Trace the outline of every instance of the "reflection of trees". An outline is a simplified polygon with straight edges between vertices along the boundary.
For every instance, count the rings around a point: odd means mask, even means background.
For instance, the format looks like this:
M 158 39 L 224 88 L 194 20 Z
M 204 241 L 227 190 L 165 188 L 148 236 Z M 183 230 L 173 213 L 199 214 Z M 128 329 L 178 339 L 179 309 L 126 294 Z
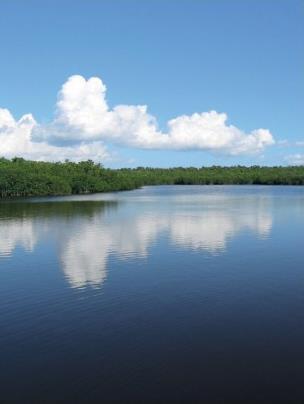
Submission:
M 92 216 L 97 212 L 102 211 L 108 208 L 114 208 L 119 203 L 116 201 L 74 201 L 56 201 L 56 200 L 48 202 L 30 202 L 26 200 L 22 201 L 0 202 L 0 218 L 7 220 L 19 218 L 32 218 L 34 219 L 41 218 L 45 219 L 50 218 L 75 218 L 75 216 Z
M 97 213 L 117 206 L 117 202 L 100 201 L 84 202 L 75 201 L 59 202 L 39 202 L 35 203 L 10 201 L 12 202 L 0 202 L 0 256 L 11 255 L 14 250 L 18 245 L 24 248 L 25 251 L 33 251 L 35 245 L 45 232 L 47 232 L 54 227 L 60 228 L 71 222 L 75 222 L 76 218 L 86 217 L 87 218 L 93 217 Z

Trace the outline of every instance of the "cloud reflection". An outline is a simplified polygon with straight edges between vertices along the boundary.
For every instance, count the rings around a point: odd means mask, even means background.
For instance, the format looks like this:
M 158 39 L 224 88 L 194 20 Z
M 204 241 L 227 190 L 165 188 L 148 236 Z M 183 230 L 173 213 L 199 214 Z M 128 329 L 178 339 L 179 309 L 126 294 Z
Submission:
M 23 248 L 27 252 L 33 252 L 37 239 L 37 235 L 34 229 L 34 222 L 30 219 L 10 219 L 1 221 L 0 228 L 0 257 L 10 256 L 15 249 L 19 246 Z
M 106 280 L 108 263 L 111 256 L 117 259 L 142 259 L 148 257 L 150 249 L 156 243 L 160 236 L 164 236 L 173 247 L 206 252 L 212 254 L 223 253 L 227 248 L 228 242 L 240 232 L 250 231 L 262 238 L 268 237 L 272 227 L 271 198 L 251 197 L 236 199 L 220 196 L 214 199 L 195 200 L 195 198 L 175 200 L 167 202 L 153 201 L 140 202 L 135 200 L 120 204 L 114 209 L 105 209 L 105 205 L 88 203 L 76 205 L 72 203 L 59 205 L 62 213 L 58 215 L 56 204 L 47 209 L 48 217 L 44 207 L 40 216 L 36 217 L 31 206 L 31 216 L 7 219 L 0 222 L 0 256 L 11 255 L 18 244 L 26 251 L 33 251 L 43 233 L 48 236 L 55 235 L 59 246 L 58 253 L 62 270 L 71 287 L 80 288 L 87 286 L 100 287 Z
M 173 211 L 160 214 L 145 212 L 133 214 L 127 211 L 122 215 L 115 215 L 106 218 L 100 216 L 82 226 L 81 231 L 75 232 L 66 241 L 62 247 L 61 260 L 63 270 L 72 287 L 83 287 L 89 284 L 93 286 L 101 286 L 106 277 L 108 259 L 112 255 L 119 259 L 144 258 L 149 255 L 149 249 L 163 233 L 173 245 L 182 248 L 194 250 L 203 250 L 210 253 L 219 253 L 225 251 L 228 241 L 242 231 L 248 230 L 256 233 L 259 237 L 264 238 L 270 233 L 272 225 L 272 218 L 266 206 L 259 206 L 254 209 L 245 206 L 238 212 L 233 211 L 212 210 L 189 212 Z

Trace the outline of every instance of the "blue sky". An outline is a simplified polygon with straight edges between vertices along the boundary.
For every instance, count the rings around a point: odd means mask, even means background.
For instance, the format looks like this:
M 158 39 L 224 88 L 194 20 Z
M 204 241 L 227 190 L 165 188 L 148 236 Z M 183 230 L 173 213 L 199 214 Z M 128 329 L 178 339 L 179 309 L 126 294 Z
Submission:
M 147 165 L 152 166 L 198 166 L 214 164 L 275 164 L 304 163 L 303 83 L 304 53 L 304 2 L 297 0 L 169 0 L 41 1 L 3 0 L 0 4 L 0 35 L 2 40 L 0 71 L 0 108 L 7 109 L 14 118 L 14 122 L 3 113 L 2 133 L 0 113 L 0 155 L 23 155 L 18 136 L 30 136 L 34 143 L 33 150 L 24 139 L 25 157 L 42 159 L 49 151 L 53 159 L 66 157 L 77 158 L 91 157 L 99 141 L 103 144 L 97 157 L 110 167 Z M 87 79 L 98 76 L 107 87 L 105 97 L 109 111 L 117 105 L 147 105 L 147 112 L 157 120 L 158 135 L 150 123 L 142 127 L 147 115 L 136 111 L 132 123 L 126 121 L 129 109 L 119 113 L 111 127 L 101 128 L 98 122 L 107 118 L 102 114 L 98 115 L 93 106 L 85 104 L 83 115 L 88 117 L 87 123 L 70 117 L 71 93 L 80 86 L 90 100 L 99 94 L 100 85 L 77 80 L 58 95 L 63 84 L 73 75 Z M 227 114 L 227 120 L 218 126 L 215 122 L 216 116 L 206 116 L 193 119 L 180 121 L 169 131 L 167 123 L 171 119 L 213 110 Z M 262 133 L 249 140 L 253 130 L 265 128 L 271 133 L 273 143 L 267 140 L 261 145 Z M 20 135 L 22 125 L 17 121 L 25 114 L 31 113 L 36 124 L 26 122 L 30 129 Z M 224 139 L 224 146 L 219 146 L 223 137 L 232 135 L 231 143 Z M 58 113 L 58 98 L 66 106 Z M 119 136 L 114 133 L 118 120 L 124 126 L 118 128 Z M 240 133 L 230 132 L 229 125 L 237 127 Z M 85 102 L 77 98 L 77 111 Z M 217 134 L 219 143 L 214 146 L 213 133 Z M 136 139 L 130 130 L 141 132 Z M 148 136 L 156 137 L 151 147 Z M 196 139 L 188 140 L 196 130 Z M 213 129 L 212 135 L 208 132 L 210 125 Z M 33 128 L 37 123 L 39 130 Z

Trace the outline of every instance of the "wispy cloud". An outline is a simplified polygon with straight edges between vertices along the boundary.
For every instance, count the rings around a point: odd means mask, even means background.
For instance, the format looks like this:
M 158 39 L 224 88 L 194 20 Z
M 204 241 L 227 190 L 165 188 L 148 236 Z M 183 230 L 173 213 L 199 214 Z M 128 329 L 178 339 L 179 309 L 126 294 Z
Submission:
M 304 165 L 304 154 L 298 153 L 294 153 L 296 154 L 289 154 L 289 155 L 285 157 L 285 161 L 290 165 L 296 166 L 303 165 Z
M 304 165 L 304 154 L 298 153 L 294 154 L 292 154 L 285 157 L 285 161 L 290 165 Z

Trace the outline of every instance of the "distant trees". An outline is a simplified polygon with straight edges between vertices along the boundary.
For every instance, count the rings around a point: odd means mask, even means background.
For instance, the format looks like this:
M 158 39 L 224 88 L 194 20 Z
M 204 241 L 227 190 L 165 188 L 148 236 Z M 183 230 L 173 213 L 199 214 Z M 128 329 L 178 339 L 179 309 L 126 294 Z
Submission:
M 283 185 L 304 185 L 304 166 L 282 167 L 262 167 L 258 166 L 246 167 L 242 166 L 224 167 L 217 166 L 196 168 L 192 167 L 186 168 L 180 167 L 165 169 L 158 168 L 140 167 L 133 169 L 122 169 L 114 170 L 106 169 L 100 164 L 96 164 L 90 160 L 76 163 L 68 161 L 56 163 L 29 161 L 16 157 L 10 160 L 0 157 L 0 198 L 6 198 L 24 196 L 60 195 L 71 194 L 80 194 L 98 192 L 103 192 L 134 189 L 144 185 L 183 184 L 198 184 L 202 185 L 215 184 L 246 184 Z
M 128 169 L 117 170 L 120 177 L 130 177 L 137 180 L 137 184 L 142 185 L 181 184 L 196 184 L 205 185 L 212 184 L 216 185 L 225 184 L 252 184 L 275 185 L 279 184 L 284 185 L 304 185 L 304 166 L 284 167 L 263 167 L 255 166 L 249 167 L 239 166 L 227 167 L 214 166 L 198 168 L 193 167 L 187 168 L 180 167 L 167 169 L 151 168 L 144 168 L 140 167 L 132 170 Z

